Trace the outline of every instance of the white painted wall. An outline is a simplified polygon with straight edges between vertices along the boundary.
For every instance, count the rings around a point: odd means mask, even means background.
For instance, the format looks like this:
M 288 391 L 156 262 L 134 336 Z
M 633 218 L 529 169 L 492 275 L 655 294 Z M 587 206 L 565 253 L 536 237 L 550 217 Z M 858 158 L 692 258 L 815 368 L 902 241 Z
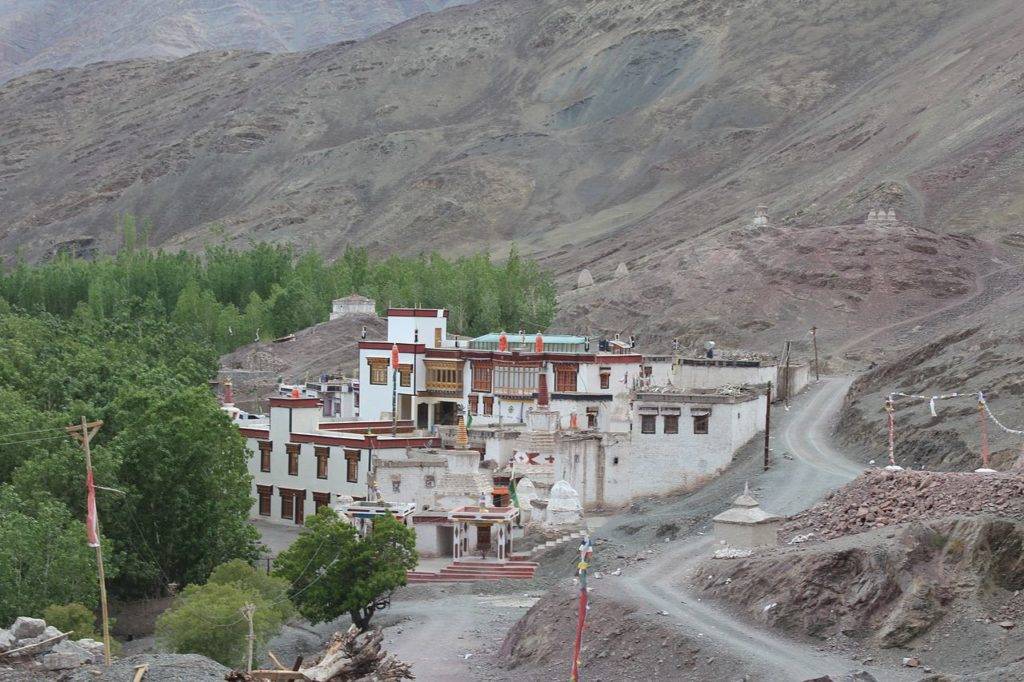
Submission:
M 443 345 L 447 338 L 447 321 L 443 310 L 439 310 L 435 317 L 389 316 L 387 320 L 387 342 L 414 343 L 417 329 L 419 341 L 429 347 L 434 347 L 435 329 L 440 328 L 442 332 L 441 337 Z
M 680 364 L 675 366 L 672 373 L 672 384 L 678 388 L 685 390 L 697 388 L 716 388 L 746 384 L 764 384 L 771 381 L 777 385 L 777 368 L 773 365 L 757 367 L 742 367 L 687 365 Z

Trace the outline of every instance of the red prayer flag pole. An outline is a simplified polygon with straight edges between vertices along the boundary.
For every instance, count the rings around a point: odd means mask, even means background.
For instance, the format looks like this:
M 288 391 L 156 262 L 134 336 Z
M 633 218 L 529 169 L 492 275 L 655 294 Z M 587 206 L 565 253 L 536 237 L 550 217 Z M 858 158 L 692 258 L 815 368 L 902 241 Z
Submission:
M 87 533 L 87 542 L 89 547 L 96 548 L 100 547 L 98 524 L 93 471 L 89 468 L 86 481 L 87 493 L 86 527 Z
M 592 555 L 593 551 L 588 535 L 584 537 L 579 549 L 581 559 L 577 565 L 580 589 L 578 612 L 578 620 L 574 645 L 571 672 L 571 682 L 578 682 L 580 664 L 582 639 L 588 605 L 587 570 L 589 565 L 588 561 Z

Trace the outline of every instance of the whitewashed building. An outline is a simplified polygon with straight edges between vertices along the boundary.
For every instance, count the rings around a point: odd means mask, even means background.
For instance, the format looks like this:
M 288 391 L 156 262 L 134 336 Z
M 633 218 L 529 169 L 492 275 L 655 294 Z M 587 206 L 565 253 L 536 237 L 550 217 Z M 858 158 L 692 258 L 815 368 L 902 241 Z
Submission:
M 251 516 L 277 523 L 302 525 L 306 515 L 335 502 L 339 495 L 365 501 L 369 494 L 369 474 L 375 458 L 403 458 L 408 448 L 435 447 L 441 445 L 438 438 L 413 434 L 412 423 L 400 422 L 396 436 L 390 435 L 391 422 L 327 421 L 323 419 L 321 402 L 318 398 L 302 397 L 297 388 L 291 397 L 270 397 L 270 414 L 267 423 L 239 425 L 250 454 L 248 469 L 253 479 L 254 492 Z
M 332 310 L 330 314 L 330 320 L 334 320 L 349 315 L 375 315 L 376 313 L 374 300 L 358 294 L 351 294 L 351 295 L 332 301 Z

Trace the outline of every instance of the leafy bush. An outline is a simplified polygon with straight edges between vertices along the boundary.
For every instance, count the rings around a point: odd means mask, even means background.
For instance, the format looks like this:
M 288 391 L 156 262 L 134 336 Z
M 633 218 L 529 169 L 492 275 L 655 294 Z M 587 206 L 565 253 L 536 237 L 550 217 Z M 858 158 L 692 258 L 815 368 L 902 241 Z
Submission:
M 57 628 L 62 632 L 73 632 L 73 639 L 89 638 L 98 640 L 102 637 L 96 633 L 95 617 L 92 611 L 80 603 L 74 602 L 66 605 L 52 605 L 43 610 L 42 617 L 47 624 Z

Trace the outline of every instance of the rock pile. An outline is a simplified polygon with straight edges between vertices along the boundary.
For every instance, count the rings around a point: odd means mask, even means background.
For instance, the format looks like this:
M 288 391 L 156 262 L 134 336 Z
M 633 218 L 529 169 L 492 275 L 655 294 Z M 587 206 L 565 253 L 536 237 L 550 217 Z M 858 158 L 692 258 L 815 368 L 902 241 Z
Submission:
M 944 472 L 871 470 L 826 497 L 823 502 L 794 516 L 779 532 L 783 543 L 796 535 L 812 532 L 814 539 L 824 540 L 896 524 L 953 515 L 981 513 L 1018 517 L 1024 516 L 1024 475 L 1018 472 L 985 474 Z
M 36 669 L 46 671 L 68 670 L 91 663 L 103 661 L 104 647 L 102 643 L 91 639 L 69 640 L 70 633 L 63 633 L 55 627 L 47 625 L 45 620 L 27 617 L 18 617 L 9 629 L 0 629 L 0 666 L 14 666 L 21 669 Z

